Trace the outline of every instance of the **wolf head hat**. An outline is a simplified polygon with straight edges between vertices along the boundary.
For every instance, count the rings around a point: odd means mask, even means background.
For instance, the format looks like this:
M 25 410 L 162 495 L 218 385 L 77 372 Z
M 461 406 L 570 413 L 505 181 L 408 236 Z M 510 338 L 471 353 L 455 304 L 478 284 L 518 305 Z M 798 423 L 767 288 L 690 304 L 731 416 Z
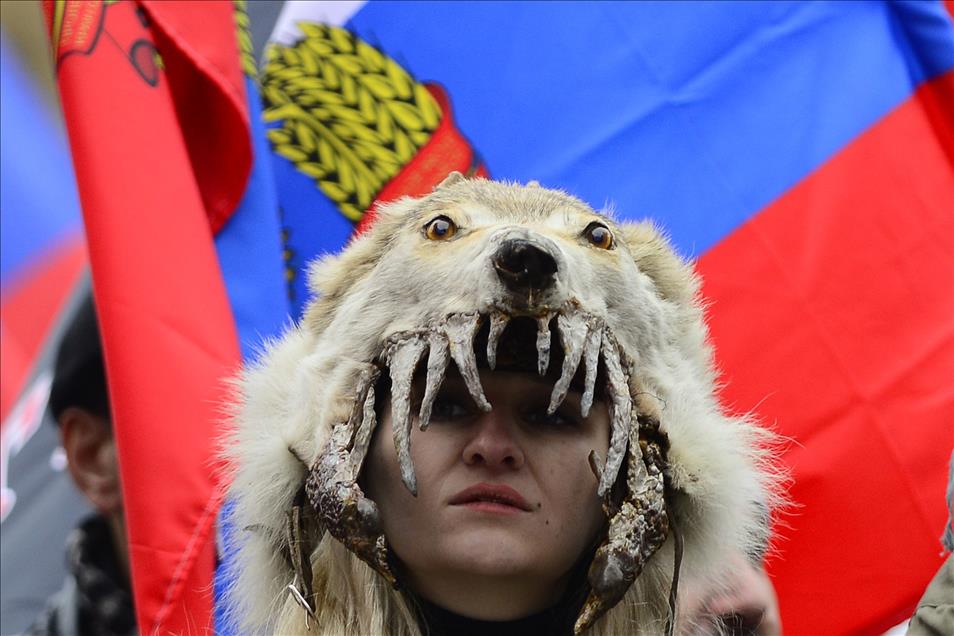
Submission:
M 312 553 L 319 541 L 337 540 L 389 582 L 397 582 L 376 505 L 362 493 L 359 479 L 376 423 L 376 394 L 389 378 L 394 441 L 405 486 L 414 494 L 417 486 L 410 450 L 412 424 L 425 429 L 448 366 L 453 361 L 478 408 L 492 409 L 481 387 L 478 358 L 494 369 L 502 334 L 518 321 L 536 323 L 531 333 L 538 372 L 545 375 L 556 359 L 550 413 L 559 407 L 574 380 L 581 384 L 584 417 L 597 395 L 607 403 L 611 429 L 608 457 L 589 456 L 607 519 L 606 534 L 588 566 L 589 595 L 575 626 L 580 634 L 626 596 L 669 610 L 673 563 L 681 556 L 683 572 L 717 580 L 728 552 L 760 553 L 767 541 L 767 510 L 773 502 L 773 477 L 766 464 L 760 429 L 746 419 L 725 415 L 715 396 L 716 380 L 695 274 L 649 223 L 618 223 L 564 193 L 543 188 L 466 179 L 455 172 L 425 198 L 400 200 L 381 209 L 375 225 L 338 255 L 323 258 L 313 265 L 309 282 L 317 295 L 300 324 L 285 334 L 243 375 L 230 448 L 237 526 L 242 529 L 234 605 L 242 607 L 244 625 L 256 631 L 269 627 L 290 588 L 306 613 L 311 610 Z M 411 413 L 410 396 L 415 373 L 423 378 L 424 396 L 418 413 Z

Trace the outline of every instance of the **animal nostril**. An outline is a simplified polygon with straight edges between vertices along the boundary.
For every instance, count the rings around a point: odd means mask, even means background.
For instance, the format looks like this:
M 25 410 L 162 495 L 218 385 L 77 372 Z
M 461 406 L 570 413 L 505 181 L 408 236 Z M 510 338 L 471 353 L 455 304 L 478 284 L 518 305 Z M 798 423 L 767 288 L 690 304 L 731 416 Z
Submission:
M 503 244 L 493 258 L 493 264 L 501 280 L 512 290 L 543 289 L 550 285 L 558 268 L 555 259 L 545 251 L 525 240 L 517 239 L 512 239 Z

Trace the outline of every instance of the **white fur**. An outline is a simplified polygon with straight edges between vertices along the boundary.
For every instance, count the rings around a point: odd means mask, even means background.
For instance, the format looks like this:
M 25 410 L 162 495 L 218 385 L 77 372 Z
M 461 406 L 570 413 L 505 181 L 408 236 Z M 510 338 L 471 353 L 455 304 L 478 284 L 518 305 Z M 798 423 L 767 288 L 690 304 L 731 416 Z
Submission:
M 451 313 L 486 310 L 501 303 L 502 293 L 488 256 L 501 237 L 520 234 L 553 248 L 560 266 L 553 302 L 572 298 L 609 325 L 632 361 L 631 378 L 658 400 L 661 423 L 670 440 L 677 513 L 685 539 L 684 576 L 718 580 L 730 551 L 753 553 L 767 542 L 766 512 L 775 504 L 775 476 L 768 468 L 764 432 L 748 419 L 726 416 L 715 398 L 716 378 L 695 275 L 651 225 L 605 223 L 615 232 L 616 249 L 604 252 L 580 239 L 582 228 L 599 216 L 584 204 L 558 191 L 475 180 L 451 179 L 422 200 L 404 199 L 386 208 L 370 233 L 354 241 L 340 256 L 325 258 L 314 265 L 310 278 L 318 296 L 304 320 L 267 349 L 261 360 L 244 371 L 228 452 L 240 539 L 237 583 L 231 591 L 231 605 L 244 628 L 257 634 L 275 627 L 287 599 L 284 589 L 294 576 L 282 558 L 284 515 L 334 423 L 348 418 L 357 374 L 374 360 L 388 335 L 430 324 Z M 651 602 L 667 596 L 672 564 L 672 540 L 655 556 L 631 593 Z M 449 215 L 464 229 L 460 238 L 438 244 L 425 239 L 420 228 L 437 213 Z

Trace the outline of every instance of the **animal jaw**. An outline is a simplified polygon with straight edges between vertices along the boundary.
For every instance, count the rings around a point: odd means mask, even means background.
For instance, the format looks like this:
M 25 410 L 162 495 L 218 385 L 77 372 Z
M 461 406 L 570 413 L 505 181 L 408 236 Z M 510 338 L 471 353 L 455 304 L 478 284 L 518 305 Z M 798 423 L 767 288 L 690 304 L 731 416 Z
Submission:
M 582 411 L 584 418 L 592 405 L 600 360 L 606 370 L 605 388 L 611 423 L 610 445 L 605 464 L 594 467 L 609 523 L 609 533 L 597 551 L 589 575 L 592 590 L 575 629 L 579 634 L 619 601 L 666 537 L 668 532 L 662 475 L 665 468 L 665 434 L 658 431 L 658 418 L 637 412 L 627 376 L 631 365 L 609 328 L 598 318 L 585 312 L 573 301 L 557 312 L 546 311 L 537 317 L 537 370 L 545 376 L 550 362 L 550 325 L 555 320 L 563 355 L 562 369 L 552 391 L 548 412 L 552 415 L 563 401 L 582 360 L 586 359 Z M 420 360 L 428 352 L 425 391 L 418 418 L 420 430 L 426 430 L 433 404 L 444 378 L 449 359 L 453 359 L 474 402 L 484 411 L 492 410 L 481 385 L 474 345 L 479 327 L 484 320 L 491 321 L 486 357 L 493 369 L 498 342 L 511 316 L 498 307 L 485 316 L 478 313 L 454 314 L 423 328 L 391 334 L 376 361 L 390 371 L 393 436 L 404 486 L 416 497 L 417 484 L 411 457 L 411 386 Z M 366 497 L 357 483 L 376 423 L 374 383 L 380 371 L 376 368 L 359 379 L 349 420 L 335 425 L 331 438 L 315 463 L 306 482 L 306 493 L 327 530 L 392 584 L 397 582 L 388 560 L 387 545 L 376 504 Z M 622 505 L 616 504 L 610 494 L 628 452 L 628 468 Z M 650 424 L 631 434 L 631 422 L 641 417 Z M 656 440 L 646 439 L 646 432 L 655 433 Z
M 390 376 L 393 436 L 403 483 L 416 494 L 416 479 L 409 448 L 414 420 L 424 431 L 451 360 L 477 406 L 490 409 L 479 378 L 478 357 L 494 369 L 502 336 L 515 319 L 535 321 L 536 371 L 548 374 L 552 351 L 563 352 L 547 409 L 552 413 L 562 404 L 574 378 L 583 377 L 581 411 L 586 417 L 598 393 L 605 399 L 610 416 L 610 446 L 605 461 L 590 457 L 609 524 L 607 533 L 589 568 L 590 594 L 575 627 L 580 634 L 621 600 L 646 566 L 654 566 L 653 582 L 659 579 L 657 552 L 670 541 L 670 518 L 685 519 L 685 567 L 703 577 L 719 576 L 720 556 L 729 546 L 745 552 L 763 548 L 767 534 L 763 508 L 772 503 L 772 476 L 764 468 L 757 429 L 744 419 L 723 416 L 714 397 L 714 375 L 694 274 L 649 224 L 616 224 L 568 195 L 534 186 L 520 186 L 460 178 L 458 174 L 421 199 L 405 199 L 382 209 L 376 225 L 338 256 L 325 258 L 312 268 L 311 282 L 318 295 L 301 323 L 271 348 L 261 363 L 246 371 L 230 455 L 239 526 L 260 528 L 246 537 L 241 551 L 235 604 L 250 608 L 244 624 L 254 632 L 273 621 L 274 606 L 258 598 L 262 579 L 280 582 L 263 595 L 274 604 L 295 573 L 282 564 L 284 519 L 302 485 L 321 523 L 311 546 L 327 531 L 392 584 L 396 582 L 376 505 L 362 493 L 359 479 L 376 424 L 375 395 L 381 373 Z M 411 413 L 411 384 L 420 368 L 425 391 L 419 412 Z M 486 334 L 486 353 L 475 351 L 477 334 Z M 666 597 L 655 582 L 639 593 Z M 444 219 L 433 234 L 430 226 L 437 217 Z

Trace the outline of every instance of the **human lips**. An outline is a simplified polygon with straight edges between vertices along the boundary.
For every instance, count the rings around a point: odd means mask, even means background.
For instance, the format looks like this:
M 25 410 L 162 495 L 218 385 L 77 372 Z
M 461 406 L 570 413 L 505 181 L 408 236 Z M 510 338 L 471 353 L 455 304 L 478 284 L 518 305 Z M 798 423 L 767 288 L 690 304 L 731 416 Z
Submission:
M 490 512 L 508 513 L 520 511 L 530 511 L 531 507 L 521 494 L 511 487 L 500 484 L 494 484 L 480 483 L 465 489 L 450 499 L 449 506 L 465 506 L 472 509 Z

